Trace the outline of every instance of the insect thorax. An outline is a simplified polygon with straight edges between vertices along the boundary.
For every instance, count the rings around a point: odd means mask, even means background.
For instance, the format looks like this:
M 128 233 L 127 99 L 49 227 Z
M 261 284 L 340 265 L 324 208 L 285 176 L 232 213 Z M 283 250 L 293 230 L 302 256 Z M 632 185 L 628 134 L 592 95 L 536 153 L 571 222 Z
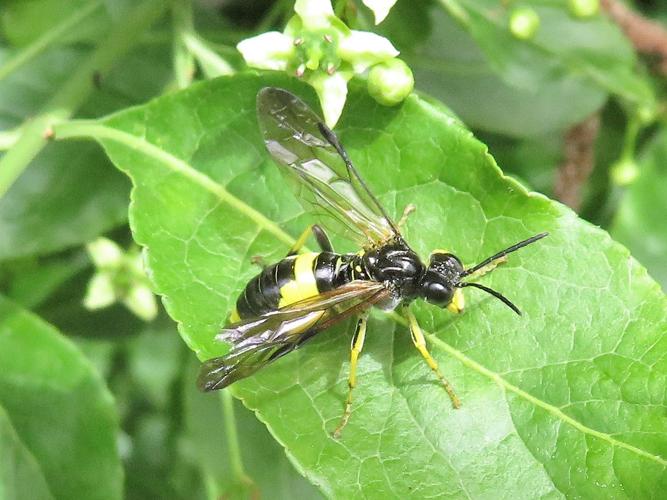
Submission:
M 362 259 L 369 278 L 373 280 L 387 283 L 394 291 L 394 307 L 400 302 L 413 300 L 418 294 L 420 282 L 425 271 L 425 267 L 416 253 L 401 240 L 382 246 L 364 253 Z

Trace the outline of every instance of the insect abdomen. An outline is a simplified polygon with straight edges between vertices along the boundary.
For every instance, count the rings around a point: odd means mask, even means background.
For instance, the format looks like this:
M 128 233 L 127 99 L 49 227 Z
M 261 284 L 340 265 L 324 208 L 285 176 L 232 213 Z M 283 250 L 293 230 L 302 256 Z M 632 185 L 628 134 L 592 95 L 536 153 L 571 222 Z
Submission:
M 349 267 L 355 256 L 338 254 L 331 252 L 312 253 L 312 252 L 288 257 L 273 265 L 267 267 L 258 275 L 251 279 L 237 300 L 236 309 L 229 320 L 233 322 L 243 319 L 259 316 L 266 313 L 333 289 L 351 281 Z

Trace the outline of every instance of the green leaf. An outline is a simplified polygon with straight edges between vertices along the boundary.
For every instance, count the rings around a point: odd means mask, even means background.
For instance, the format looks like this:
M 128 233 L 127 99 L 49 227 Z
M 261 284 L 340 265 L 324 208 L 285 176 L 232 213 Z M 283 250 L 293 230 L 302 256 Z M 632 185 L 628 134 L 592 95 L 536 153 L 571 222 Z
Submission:
M 608 92 L 620 96 L 636 105 L 654 106 L 655 98 L 649 85 L 637 72 L 635 67 L 637 62 L 633 48 L 617 26 L 604 16 L 597 16 L 585 21 L 573 19 L 563 5 L 554 5 L 552 0 L 537 0 L 530 3 L 540 17 L 540 28 L 533 39 L 527 40 L 518 40 L 510 33 L 508 21 L 511 9 L 504 9 L 494 0 L 439 0 L 442 5 L 474 38 L 494 68 L 511 84 L 536 91 L 543 91 L 542 84 L 557 78 L 580 77 Z
M 55 144 L 48 146 L 34 161 L 0 201 L 0 260 L 23 256 L 49 253 L 83 243 L 125 222 L 127 215 L 128 181 L 114 169 L 98 148 L 85 144 Z M 73 71 L 85 55 L 85 51 L 72 49 L 50 50 L 0 83 L 0 126 L 11 128 L 19 125 L 23 119 L 35 113 L 48 98 L 53 88 Z M 81 116 L 99 116 L 155 95 L 166 79 L 167 59 L 155 49 L 146 49 L 128 55 L 118 69 L 102 77 L 101 88 L 81 110 Z
M 100 0 L 71 0 L 65 3 L 60 0 L 3 0 L 2 10 L 0 10 L 0 28 L 4 36 L 12 45 L 21 47 L 29 44 L 85 6 L 93 2 L 100 4 Z M 65 43 L 93 40 L 96 31 L 108 29 L 109 25 L 109 17 L 100 8 L 95 16 L 69 30 L 59 41 Z
M 540 83 L 538 91 L 505 79 L 502 74 L 493 66 L 474 38 L 440 8 L 426 9 L 426 4 L 403 3 L 399 2 L 381 28 L 385 27 L 384 33 L 392 39 L 401 33 L 404 38 L 406 22 L 411 27 L 409 32 L 418 33 L 421 38 L 414 42 L 408 40 L 397 46 L 415 74 L 416 87 L 440 99 L 449 106 L 471 127 L 518 137 L 530 137 L 564 129 L 572 124 L 580 122 L 602 106 L 607 97 L 607 92 L 578 75 L 556 73 Z M 424 23 L 432 24 L 432 30 L 424 29 Z M 539 69 L 545 62 L 540 60 L 535 63 Z M 524 69 L 530 74 L 533 65 Z M 534 77 L 529 74 L 525 79 L 529 81 Z
M 0 498 L 20 500 L 24 499 L 31 500 L 53 499 L 48 486 L 37 462 L 30 452 L 22 442 L 13 427 L 9 418 L 4 409 L 0 405 Z
M 554 179 L 554 173 L 563 160 L 564 141 L 562 137 L 557 135 L 551 135 L 520 139 L 497 134 L 479 133 L 478 138 L 488 146 L 490 152 L 498 164 L 502 165 L 505 173 L 521 180 L 524 185 L 528 186 L 532 189 L 548 196 L 552 195 Z
M 129 311 L 124 305 L 117 303 L 102 309 L 91 311 L 86 309 L 83 304 L 87 286 L 93 274 L 91 269 L 87 268 L 70 279 L 52 293 L 35 311 L 41 317 L 56 327 L 65 334 L 93 338 L 118 339 L 136 334 L 145 327 L 145 323 Z
M 0 292 L 6 295 L 9 299 L 26 308 L 33 310 L 38 307 L 61 287 L 84 269 L 91 265 L 88 256 L 81 250 L 70 255 L 62 256 L 52 256 L 40 259 L 28 258 L 17 261 L 11 261 L 5 262 L 1 269 L 7 274 Z
M 659 288 L 625 250 L 601 230 L 580 220 L 570 211 L 505 179 L 484 147 L 441 107 L 412 96 L 397 108 L 377 106 L 358 85 L 353 85 L 338 132 L 365 179 L 394 217 L 410 202 L 418 207 L 405 229 L 406 240 L 424 257 L 434 248 L 450 248 L 469 264 L 539 231 L 550 231 L 550 237 L 511 256 L 508 263 L 483 281 L 508 295 L 525 313 L 519 318 L 497 301 L 474 290 L 467 294 L 468 311 L 457 317 L 420 302 L 414 309 L 429 338 L 431 350 L 464 403 L 458 412 L 411 344 L 405 326 L 384 315 L 372 320 L 360 365 L 351 421 L 338 442 L 330 436 L 341 415 L 345 396 L 350 331 L 347 324 L 333 329 L 232 389 L 265 422 L 299 469 L 329 497 L 390 496 L 421 498 L 441 494 L 459 497 L 495 497 L 500 490 L 507 497 L 655 497 L 666 487 L 667 445 L 665 425 L 667 303 Z M 247 280 L 258 271 L 249 262 L 255 254 L 275 262 L 308 222 L 274 165 L 268 162 L 255 120 L 255 94 L 262 86 L 275 85 L 292 89 L 316 103 L 312 89 L 280 75 L 241 75 L 207 82 L 98 122 L 76 122 L 58 127 L 59 137 L 88 135 L 98 138 L 116 165 L 131 176 L 134 185 L 130 219 L 136 240 L 146 248 L 152 279 L 187 343 L 202 359 L 225 352 L 214 338 Z
M 200 364 L 193 359 L 184 378 L 183 398 L 186 437 L 193 461 L 197 463 L 209 486 L 209 495 L 218 498 L 249 498 L 256 494 L 263 498 L 282 499 L 302 498 L 313 499 L 319 497 L 318 492 L 297 473 L 287 459 L 283 450 L 251 412 L 236 401 L 231 411 L 224 411 L 223 393 L 203 394 L 196 387 L 196 376 Z M 239 443 L 238 457 L 229 447 L 230 427 L 235 435 L 231 438 Z M 233 467 L 234 460 L 240 460 L 245 469 L 243 478 Z M 223 420 L 225 424 L 225 430 L 219 429 Z
M 4 234 L 0 242 L 0 259 L 6 259 L 48 253 L 83 243 L 123 223 L 127 218 L 126 209 L 128 200 L 126 179 L 118 176 L 97 149 L 88 144 L 52 144 L 36 158 L 35 163 L 29 167 L 0 201 L 0 233 Z
M 417 88 L 439 98 L 449 106 L 469 125 L 475 128 L 519 137 L 534 136 L 564 129 L 583 120 L 602 106 L 610 93 L 650 108 L 654 101 L 651 89 L 636 70 L 637 62 L 632 48 L 622 33 L 602 15 L 587 21 L 573 19 L 563 5 L 559 6 L 551 2 L 531 2 L 541 17 L 540 28 L 534 40 L 518 40 L 508 31 L 510 8 L 505 8 L 496 1 L 460 1 L 440 0 L 440 5 L 450 5 L 450 14 L 459 5 L 460 17 L 447 15 L 443 8 L 432 8 L 429 3 L 399 2 L 379 29 L 393 40 L 414 72 Z
M 178 334 L 169 319 L 165 316 L 147 325 L 141 334 L 131 339 L 128 346 L 128 368 L 133 381 L 141 392 L 145 402 L 149 402 L 158 409 L 166 409 L 172 394 L 174 381 L 182 367 L 182 345 L 178 340 Z
M 617 239 L 626 245 L 655 278 L 662 284 L 663 289 L 667 289 L 667 266 L 664 259 L 667 254 L 667 229 L 663 215 L 667 213 L 667 157 L 667 128 L 662 128 L 643 152 L 639 160 L 640 176 L 627 190 L 612 225 L 611 233 Z
M 19 437 L 38 462 L 55 498 L 113 499 L 122 497 L 122 472 L 115 442 L 118 424 L 112 398 L 98 374 L 81 353 L 52 327 L 0 296 L 0 403 L 6 410 Z

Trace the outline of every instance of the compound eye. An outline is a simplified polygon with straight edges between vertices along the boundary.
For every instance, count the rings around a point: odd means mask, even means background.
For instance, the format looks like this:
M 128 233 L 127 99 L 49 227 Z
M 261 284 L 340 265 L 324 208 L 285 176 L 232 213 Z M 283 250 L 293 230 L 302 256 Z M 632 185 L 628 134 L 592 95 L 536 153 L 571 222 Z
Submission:
M 451 302 L 453 295 L 453 290 L 442 283 L 438 281 L 429 281 L 424 283 L 424 291 L 425 299 L 430 303 L 441 307 L 445 307 Z
M 440 272 L 448 275 L 451 274 L 458 274 L 462 272 L 464 268 L 458 257 L 450 253 L 436 251 L 430 255 L 430 267 Z

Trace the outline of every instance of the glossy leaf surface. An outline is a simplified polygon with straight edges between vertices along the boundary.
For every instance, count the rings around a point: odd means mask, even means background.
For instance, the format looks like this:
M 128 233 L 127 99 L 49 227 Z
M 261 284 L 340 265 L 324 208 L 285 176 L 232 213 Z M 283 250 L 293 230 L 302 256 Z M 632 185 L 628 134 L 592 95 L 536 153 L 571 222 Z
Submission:
M 637 62 L 631 46 L 618 28 L 602 15 L 586 20 L 576 19 L 569 14 L 564 3 L 544 0 L 530 2 L 540 17 L 540 27 L 532 40 L 518 40 L 509 31 L 509 20 L 513 7 L 493 0 L 441 0 L 432 4 L 428 2 L 399 2 L 379 29 L 393 40 L 415 73 L 416 87 L 444 101 L 471 127 L 518 137 L 534 136 L 564 129 L 583 120 L 602 107 L 609 95 L 617 95 L 636 104 L 652 107 L 654 98 L 646 79 L 635 71 Z
M 599 16 L 586 20 L 578 20 L 572 17 L 563 5 L 556 5 L 548 0 L 538 0 L 532 4 L 540 19 L 540 28 L 529 40 L 519 40 L 510 33 L 508 20 L 512 9 L 502 8 L 493 0 L 440 0 L 441 4 L 453 14 L 470 33 L 489 60 L 505 80 L 518 86 L 538 91 L 544 82 L 568 76 L 584 79 L 606 91 L 620 96 L 635 104 L 652 105 L 654 100 L 650 85 L 635 72 L 636 57 L 630 43 L 623 36 L 621 30 L 604 16 Z
M 468 310 L 458 317 L 421 303 L 413 308 L 428 333 L 432 352 L 464 402 L 457 412 L 413 347 L 406 329 L 393 318 L 379 315 L 372 320 L 358 372 L 359 381 L 351 421 L 338 442 L 330 434 L 341 415 L 346 389 L 349 328 L 336 328 L 232 389 L 263 420 L 300 470 L 327 495 L 342 498 L 359 496 L 417 498 L 436 496 L 490 498 L 561 497 L 652 497 L 666 488 L 667 445 L 665 423 L 667 303 L 658 286 L 630 256 L 604 232 L 576 218 L 572 212 L 505 179 L 484 147 L 443 108 L 412 96 L 399 108 L 377 106 L 363 91 L 352 89 L 338 132 L 365 179 L 394 217 L 410 202 L 418 206 L 404 230 L 407 241 L 425 258 L 433 248 L 448 248 L 469 265 L 532 234 L 549 230 L 550 237 L 511 256 L 507 264 L 482 280 L 519 304 L 525 315 L 517 317 L 502 304 L 475 290 L 467 293 Z M 130 221 L 137 241 L 147 248 L 147 261 L 156 287 L 189 346 L 203 359 L 226 351 L 214 339 L 242 286 L 257 271 L 249 261 L 257 254 L 272 262 L 280 258 L 308 221 L 264 151 L 255 118 L 255 94 L 266 84 L 290 88 L 314 104 L 313 92 L 284 77 L 245 75 L 203 83 L 96 123 L 79 125 L 79 134 L 97 136 L 116 165 L 129 174 L 134 184 Z
M 48 145 L 26 170 L 0 201 L 0 260 L 26 256 L 46 254 L 84 243 L 125 222 L 127 217 L 128 183 L 93 145 L 79 143 L 57 143 Z M 0 82 L 0 127 L 7 129 L 20 126 L 22 122 L 37 113 L 49 98 L 51 92 L 68 77 L 87 54 L 85 50 L 68 48 L 49 50 L 34 61 Z M 164 80 L 164 57 L 151 48 L 128 55 L 120 68 L 101 76 L 100 87 L 81 111 L 81 116 L 98 116 L 146 99 L 159 88 Z M 11 56 L 14 51 L 1 51 L 0 62 Z
M 55 498 L 75 498 L 108 499 L 120 498 L 122 490 L 122 470 L 116 447 L 117 419 L 113 401 L 102 380 L 80 351 L 51 326 L 0 296 L 0 404 L 6 411 L 18 436 L 37 461 Z
M 225 397 L 222 393 L 204 394 L 195 387 L 199 364 L 195 359 L 189 362 L 184 380 L 183 398 L 185 425 L 185 438 L 191 447 L 193 458 L 214 487 L 215 496 L 229 498 L 249 498 L 256 496 L 263 498 L 295 498 L 314 499 L 322 497 L 316 489 L 294 470 L 280 445 L 276 443 L 260 421 L 238 401 L 233 400 L 231 411 L 225 407 Z M 230 449 L 230 428 L 232 429 L 239 446 L 238 450 Z M 235 462 L 239 458 L 244 471 L 235 471 Z
M 0 497 L 21 500 L 45 500 L 53 498 L 38 463 L 20 439 L 12 425 L 4 409 L 0 405 Z
M 667 173 L 667 133 L 663 130 L 650 143 L 639 160 L 640 177 L 627 188 L 612 227 L 612 235 L 629 247 L 635 256 L 646 266 L 653 277 L 661 283 L 663 290 L 667 288 L 667 274 L 664 264 L 667 253 L 667 226 L 664 218 L 667 213 L 667 184 L 665 180 Z

